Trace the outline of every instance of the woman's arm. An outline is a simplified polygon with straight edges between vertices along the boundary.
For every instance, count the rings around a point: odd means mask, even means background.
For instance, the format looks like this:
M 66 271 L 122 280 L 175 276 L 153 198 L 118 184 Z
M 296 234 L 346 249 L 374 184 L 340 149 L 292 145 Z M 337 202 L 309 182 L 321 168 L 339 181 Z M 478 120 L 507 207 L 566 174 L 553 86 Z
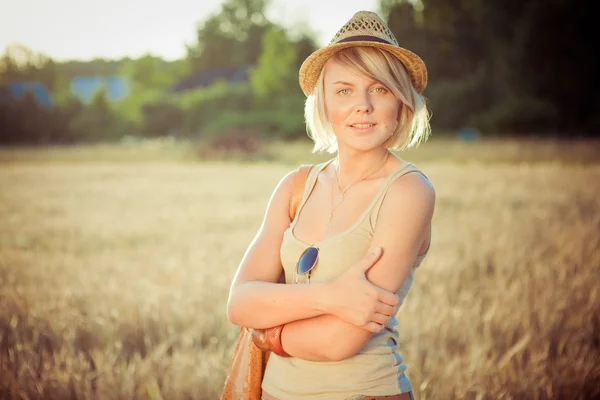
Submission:
M 268 204 L 264 219 L 256 235 L 244 255 L 231 285 L 227 310 L 230 321 L 237 325 L 252 328 L 262 328 L 300 319 L 323 315 L 323 311 L 319 297 L 321 290 L 320 284 L 311 288 L 298 286 L 290 288 L 277 284 L 282 273 L 282 269 L 279 253 L 284 231 L 290 225 L 289 210 L 289 205 L 293 183 L 297 171 L 293 171 L 285 176 L 276 187 Z
M 368 255 L 341 279 L 328 283 L 305 285 L 286 285 L 277 283 L 283 270 L 280 259 L 280 249 L 284 232 L 290 226 L 289 205 L 295 171 L 285 176 L 275 190 L 269 202 L 263 223 L 244 256 L 232 283 L 228 303 L 228 317 L 233 324 L 250 328 L 261 329 L 326 314 L 332 314 L 366 329 L 376 329 L 379 320 L 392 314 L 398 301 L 397 296 L 368 282 L 364 274 L 380 255 Z
M 429 240 L 431 221 L 433 215 L 435 200 L 435 191 L 427 179 L 419 174 L 411 174 L 395 181 L 391 186 L 382 205 L 372 243 L 382 246 L 384 250 L 382 257 L 366 274 L 369 281 L 382 288 L 392 292 L 397 292 L 409 276 L 412 267 L 424 242 Z M 282 333 L 282 342 L 284 350 L 292 356 L 315 361 L 336 361 L 345 359 L 357 353 L 369 340 L 372 333 L 330 315 L 325 315 L 286 324 Z

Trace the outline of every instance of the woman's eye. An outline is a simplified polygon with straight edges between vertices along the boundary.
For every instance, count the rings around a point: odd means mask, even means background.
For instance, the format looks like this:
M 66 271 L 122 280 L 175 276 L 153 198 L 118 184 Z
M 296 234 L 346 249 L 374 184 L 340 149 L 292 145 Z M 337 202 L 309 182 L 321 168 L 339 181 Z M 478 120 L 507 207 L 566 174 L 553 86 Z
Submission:
M 379 93 L 386 93 L 388 91 L 387 88 L 383 87 L 376 87 L 374 90 L 374 92 Z
M 349 94 L 350 92 L 350 90 L 348 89 L 342 89 L 338 91 L 338 94 Z

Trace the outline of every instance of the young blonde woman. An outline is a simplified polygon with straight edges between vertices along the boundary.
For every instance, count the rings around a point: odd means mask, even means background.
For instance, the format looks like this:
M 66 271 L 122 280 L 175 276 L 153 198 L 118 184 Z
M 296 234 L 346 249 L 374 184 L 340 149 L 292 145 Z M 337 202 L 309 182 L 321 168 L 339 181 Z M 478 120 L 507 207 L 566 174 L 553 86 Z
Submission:
M 307 97 L 305 115 L 315 151 L 338 153 L 332 160 L 313 167 L 307 179 L 301 203 L 293 221 L 289 216 L 289 206 L 295 171 L 286 175 L 274 190 L 262 225 L 243 258 L 232 284 L 227 312 L 232 323 L 268 333 L 267 347 L 274 352 L 268 361 L 262 384 L 262 398 L 266 400 L 412 399 L 412 387 L 399 349 L 396 314 L 412 283 L 415 271 L 428 252 L 435 197 L 433 186 L 417 168 L 393 154 L 389 150 L 407 148 L 425 140 L 429 133 L 428 114 L 421 94 L 427 83 L 426 67 L 418 56 L 400 47 L 386 25 L 375 13 L 357 12 L 339 31 L 328 46 L 318 50 L 305 60 L 300 71 L 300 85 Z M 283 270 L 286 284 L 277 283 Z

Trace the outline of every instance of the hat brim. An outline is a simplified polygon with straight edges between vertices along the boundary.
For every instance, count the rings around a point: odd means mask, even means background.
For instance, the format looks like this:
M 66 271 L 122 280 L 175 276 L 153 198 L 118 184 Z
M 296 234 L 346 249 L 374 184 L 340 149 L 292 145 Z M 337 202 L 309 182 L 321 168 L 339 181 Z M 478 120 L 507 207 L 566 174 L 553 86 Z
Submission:
M 354 41 L 330 45 L 315 51 L 304 61 L 299 70 L 299 82 L 302 90 L 307 97 L 313 92 L 322 70 L 326 62 L 336 53 L 344 49 L 352 47 L 372 47 L 384 50 L 395 56 L 405 67 L 417 92 L 422 93 L 426 86 L 428 77 L 426 66 L 420 57 L 408 50 L 394 45 L 370 41 Z

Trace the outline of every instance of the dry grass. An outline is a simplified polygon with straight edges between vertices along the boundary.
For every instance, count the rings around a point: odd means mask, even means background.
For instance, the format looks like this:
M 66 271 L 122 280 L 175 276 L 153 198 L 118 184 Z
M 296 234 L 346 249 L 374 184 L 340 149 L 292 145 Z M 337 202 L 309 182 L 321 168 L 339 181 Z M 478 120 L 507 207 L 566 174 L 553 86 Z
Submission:
M 0 151 L 0 251 L 0 399 L 217 399 L 237 330 L 226 321 L 225 305 L 229 284 L 240 259 L 259 224 L 269 193 L 289 167 L 283 165 L 218 163 L 142 162 L 114 163 L 90 151 L 83 159 L 64 150 L 62 156 L 49 159 L 31 149 L 12 159 Z M 418 271 L 414 287 L 399 314 L 403 351 L 418 399 L 591 399 L 600 397 L 600 167 L 591 155 L 574 158 L 579 149 L 555 147 L 565 152 L 560 163 L 510 163 L 510 155 L 501 163 L 459 163 L 424 161 L 419 165 L 430 177 L 438 192 L 432 252 Z M 571 157 L 586 164 L 568 164 Z
M 204 141 L 192 142 L 167 138 L 160 138 L 141 141 L 124 141 L 119 144 L 95 144 L 72 147 L 56 146 L 34 148 L 26 147 L 0 148 L 0 163 L 26 162 L 33 163 L 77 163 L 93 161 L 115 163 L 146 162 L 183 162 L 212 161 L 263 162 L 296 165 L 303 163 L 315 163 L 327 160 L 331 155 L 311 154 L 311 142 L 307 139 L 294 142 L 283 142 L 276 140 L 260 143 L 254 152 L 242 153 L 235 151 L 225 151 L 221 148 L 207 148 Z M 488 164 L 541 163 L 579 165 L 596 164 L 600 162 L 600 140 L 564 140 L 560 141 L 534 138 L 514 140 L 504 140 L 489 138 L 470 142 L 457 140 L 451 136 L 434 137 L 418 149 L 412 149 L 404 153 L 404 157 L 411 161 L 420 163 L 441 162 L 448 162 L 465 164 L 474 162 Z M 225 146 L 235 144 L 235 139 L 220 144 Z

